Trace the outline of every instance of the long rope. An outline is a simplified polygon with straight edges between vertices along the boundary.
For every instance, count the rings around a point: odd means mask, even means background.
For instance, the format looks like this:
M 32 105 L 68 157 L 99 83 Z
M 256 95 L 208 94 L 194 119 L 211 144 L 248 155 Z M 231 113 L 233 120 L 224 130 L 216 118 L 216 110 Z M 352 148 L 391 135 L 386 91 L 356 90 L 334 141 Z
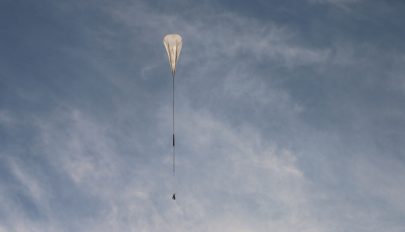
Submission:
M 174 95 L 175 89 L 175 82 L 174 84 L 175 78 L 175 70 L 172 70 L 172 133 L 173 131 L 172 144 L 173 148 L 172 153 L 172 159 L 173 167 L 172 165 L 173 177 L 173 192 L 172 199 L 175 200 L 176 200 L 176 187 L 175 168 L 175 111 L 174 113 L 175 107 L 175 98 L 174 100 L 175 94 Z M 177 62 L 178 54 L 175 57 L 175 63 Z M 171 64 L 171 56 L 169 56 L 169 61 Z M 178 46 L 178 44 L 177 43 L 175 48 L 177 49 Z M 175 51 L 177 54 L 177 50 Z
M 173 167 L 172 165 L 173 179 L 173 192 L 172 199 L 175 200 L 176 198 L 176 187 L 175 168 L 175 118 L 174 109 L 175 104 L 174 95 L 175 90 L 174 85 L 175 76 L 173 71 L 172 76 L 172 133 L 173 131 L 172 144 L 173 149 L 172 152 L 172 159 Z
M 175 104 L 174 95 L 174 76 L 173 74 L 172 83 L 172 122 L 173 140 L 173 144 L 172 142 L 173 150 L 173 176 L 175 176 L 175 125 L 174 108 Z

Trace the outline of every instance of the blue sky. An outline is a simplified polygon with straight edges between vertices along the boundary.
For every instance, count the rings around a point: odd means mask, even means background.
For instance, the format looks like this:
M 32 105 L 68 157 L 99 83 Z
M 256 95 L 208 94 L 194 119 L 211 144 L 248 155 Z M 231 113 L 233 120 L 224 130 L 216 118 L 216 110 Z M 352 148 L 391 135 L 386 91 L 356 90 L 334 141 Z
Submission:
M 405 4 L 401 1 L 332 0 L 274 1 L 188 1 L 184 0 L 166 1 L 75 1 L 34 1 L 2 0 L 0 8 L 0 232 L 46 231 L 247 231 L 310 232 L 377 231 L 396 232 L 405 231 L 405 35 Z M 173 185 L 171 175 L 171 86 L 170 71 L 162 40 L 164 35 L 173 31 L 183 36 L 183 47 L 176 73 L 176 99 L 177 201 L 170 200 Z

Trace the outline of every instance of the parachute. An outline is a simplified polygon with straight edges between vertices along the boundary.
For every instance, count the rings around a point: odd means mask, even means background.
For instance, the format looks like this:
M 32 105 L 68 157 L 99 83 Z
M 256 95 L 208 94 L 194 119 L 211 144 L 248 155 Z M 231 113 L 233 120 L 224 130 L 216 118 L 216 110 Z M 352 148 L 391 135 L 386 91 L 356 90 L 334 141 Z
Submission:
M 180 35 L 176 34 L 169 34 L 164 37 L 163 41 L 169 60 L 170 67 L 172 72 L 172 73 L 173 78 L 175 74 L 177 61 L 181 51 L 182 45 L 182 38 Z
M 180 53 L 182 46 L 182 39 L 180 35 L 176 34 L 169 34 L 164 37 L 163 42 L 164 45 L 169 59 L 169 62 L 172 74 L 172 133 L 173 131 L 172 138 L 172 158 L 173 164 L 172 162 L 173 180 L 173 187 L 174 191 L 172 195 L 172 199 L 176 201 L 175 181 L 176 183 L 175 176 L 175 125 L 174 102 L 175 104 L 174 97 L 174 89 L 175 91 L 174 84 L 176 66 Z

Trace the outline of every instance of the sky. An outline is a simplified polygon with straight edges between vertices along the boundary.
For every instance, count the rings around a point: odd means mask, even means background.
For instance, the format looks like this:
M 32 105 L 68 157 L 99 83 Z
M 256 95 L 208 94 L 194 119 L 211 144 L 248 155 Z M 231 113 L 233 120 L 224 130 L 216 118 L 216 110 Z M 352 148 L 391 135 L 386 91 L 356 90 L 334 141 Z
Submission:
M 115 232 L 128 231 L 297 232 L 401 232 L 405 231 L 405 94 L 405 2 L 398 0 L 304 0 L 300 1 L 184 0 L 161 1 L 155 0 L 94 0 L 80 1 L 42 0 L 38 1 L 0 0 L 0 232 L 47 232 L 82 231 Z M 176 181 L 171 176 L 171 74 L 162 40 L 167 33 L 179 33 L 183 38 L 183 46 L 176 72 Z M 177 200 L 171 200 L 174 184 Z

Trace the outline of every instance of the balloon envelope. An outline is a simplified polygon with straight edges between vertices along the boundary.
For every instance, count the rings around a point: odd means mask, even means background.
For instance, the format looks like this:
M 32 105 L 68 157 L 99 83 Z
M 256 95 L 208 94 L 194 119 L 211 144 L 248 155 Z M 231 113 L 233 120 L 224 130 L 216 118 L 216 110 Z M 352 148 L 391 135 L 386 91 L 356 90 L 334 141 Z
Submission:
M 169 59 L 169 62 L 173 77 L 175 74 L 176 66 L 180 53 L 182 46 L 182 38 L 180 35 L 176 34 L 169 34 L 164 37 L 163 42 L 166 49 L 167 54 Z

